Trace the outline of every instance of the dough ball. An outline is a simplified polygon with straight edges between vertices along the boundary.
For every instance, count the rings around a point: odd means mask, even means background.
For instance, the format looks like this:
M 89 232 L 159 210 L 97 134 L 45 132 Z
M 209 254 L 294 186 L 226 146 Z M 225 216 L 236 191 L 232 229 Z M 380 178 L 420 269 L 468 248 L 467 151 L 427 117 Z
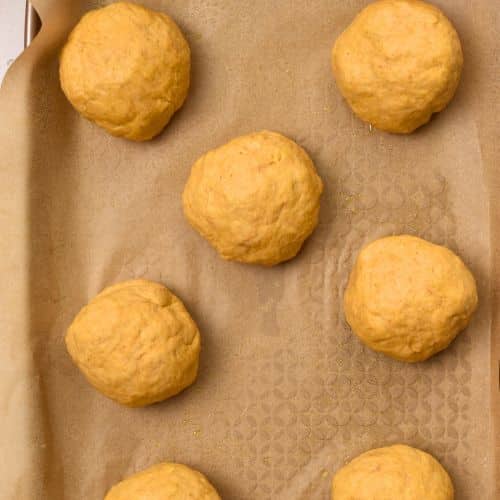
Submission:
M 194 382 L 197 374 L 200 348 L 200 335 L 196 325 L 180 300 L 163 285 L 145 280 L 130 280 L 106 288 L 80 311 L 69 328 L 66 337 L 66 346 L 73 360 L 94 387 L 108 397 L 122 404 L 133 407 L 143 406 L 161 401 L 175 395 Z
M 106 495 L 105 500 L 220 500 L 219 495 L 203 474 L 184 465 L 172 463 L 161 463 L 135 474 L 115 485 Z
M 271 266 L 292 258 L 297 254 L 305 239 L 312 233 L 318 222 L 321 195 L 323 186 L 312 161 L 304 150 L 293 141 L 275 132 L 262 131 L 237 138 L 225 145 L 207 153 L 194 164 L 183 194 L 184 213 L 193 227 L 212 244 L 225 259 Z
M 340 91 L 358 117 L 379 129 L 395 133 L 409 133 L 428 122 L 433 113 L 441 111 L 452 99 L 459 82 L 463 61 L 460 40 L 452 24 L 438 8 L 418 0 L 379 0 L 370 4 L 360 12 L 349 27 L 340 35 L 333 48 L 332 61 L 333 71 Z
M 447 347 L 461 330 L 467 326 L 477 306 L 478 299 L 474 277 L 458 256 L 446 248 L 412 236 L 403 235 L 379 239 L 366 246 L 359 254 L 352 270 L 344 297 L 344 308 L 346 320 L 361 340 L 373 349 L 402 361 L 414 362 L 424 360 Z
M 332 500 L 454 500 L 454 489 L 449 475 L 437 460 L 430 455 L 420 450 L 404 445 L 396 445 L 389 447 L 374 449 L 362 454 L 338 471 L 334 477 L 332 488 Z
M 121 136 L 138 141 L 148 140 L 160 133 L 172 116 L 182 105 L 187 95 L 190 81 L 190 50 L 187 42 L 175 22 L 165 14 L 129 2 L 117 2 L 106 7 L 91 11 L 82 18 L 70 35 L 60 57 L 60 82 L 65 95 L 78 112 L 116 136 Z

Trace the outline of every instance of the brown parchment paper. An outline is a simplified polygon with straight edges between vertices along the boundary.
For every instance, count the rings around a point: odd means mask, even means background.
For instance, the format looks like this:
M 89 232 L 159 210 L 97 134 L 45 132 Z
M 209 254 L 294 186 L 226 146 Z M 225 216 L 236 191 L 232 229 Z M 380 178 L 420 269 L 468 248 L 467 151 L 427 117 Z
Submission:
M 184 462 L 206 473 L 226 500 L 327 500 L 332 473 L 353 456 L 370 448 L 403 441 L 433 453 L 452 474 L 458 500 L 500 498 L 498 464 L 498 404 L 500 235 L 498 115 L 498 7 L 493 0 L 437 0 L 457 27 L 466 53 L 463 78 L 454 102 L 427 126 L 407 137 L 372 131 L 352 115 L 334 86 L 329 60 L 332 43 L 366 1 L 162 0 L 141 2 L 171 14 L 185 32 L 193 52 L 193 85 L 186 104 L 159 138 L 141 145 L 112 137 L 76 115 L 59 88 L 57 54 L 66 36 L 80 14 L 107 1 L 36 0 L 45 25 L 33 44 L 12 67 L 0 91 L 0 267 L 1 285 L 0 322 L 0 499 L 99 500 L 117 480 L 162 460 Z M 181 191 L 196 157 L 235 136 L 264 128 L 280 131 L 306 147 L 325 183 L 320 225 L 295 260 L 271 269 L 224 262 L 188 225 L 181 212 Z M 443 353 L 424 363 L 407 366 L 366 350 L 346 328 L 340 301 L 351 265 L 361 245 L 379 236 L 401 232 L 415 234 L 448 246 L 461 255 L 477 277 L 481 306 L 470 327 Z M 201 368 L 196 385 L 167 402 L 143 409 L 124 409 L 91 389 L 71 362 L 63 344 L 65 330 L 79 309 L 106 285 L 136 276 L 161 281 L 182 298 L 199 324 L 203 337 Z

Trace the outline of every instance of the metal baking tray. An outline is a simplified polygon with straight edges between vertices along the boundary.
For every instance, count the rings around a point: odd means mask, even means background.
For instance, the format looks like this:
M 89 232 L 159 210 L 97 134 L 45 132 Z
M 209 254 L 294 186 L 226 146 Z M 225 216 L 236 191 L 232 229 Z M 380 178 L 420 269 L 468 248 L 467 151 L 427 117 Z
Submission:
M 26 3 L 25 25 L 24 36 L 24 45 L 25 47 L 29 46 L 32 41 L 41 28 L 41 21 L 36 11 L 28 0 Z

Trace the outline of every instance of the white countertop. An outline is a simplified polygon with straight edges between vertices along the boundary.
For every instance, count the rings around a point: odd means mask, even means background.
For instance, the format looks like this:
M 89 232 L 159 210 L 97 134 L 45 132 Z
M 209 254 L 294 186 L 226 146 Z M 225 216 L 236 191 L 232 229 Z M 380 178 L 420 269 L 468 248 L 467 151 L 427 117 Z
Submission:
M 5 73 L 12 62 L 22 51 L 24 47 L 24 38 L 25 16 L 26 5 L 24 0 L 0 0 L 0 82 L 2 81 Z

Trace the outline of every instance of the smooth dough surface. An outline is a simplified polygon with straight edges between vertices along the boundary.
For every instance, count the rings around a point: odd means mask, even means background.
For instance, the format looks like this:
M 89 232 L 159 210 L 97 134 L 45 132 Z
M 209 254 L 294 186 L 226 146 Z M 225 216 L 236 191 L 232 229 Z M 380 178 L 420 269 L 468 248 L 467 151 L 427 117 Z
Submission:
M 417 237 L 402 235 L 378 239 L 362 249 L 357 258 L 344 295 L 344 308 L 346 320 L 359 338 L 371 348 L 399 360 L 411 362 L 422 361 L 447 347 L 460 331 L 467 326 L 477 306 L 478 300 L 474 277 L 459 257 L 445 247 L 433 244 Z
M 87 12 L 71 33 L 60 55 L 60 80 L 62 89 L 70 102 L 82 115 L 115 135 L 138 141 L 148 140 L 160 133 L 176 110 L 181 107 L 187 95 L 190 82 L 190 48 L 176 23 L 164 13 L 153 11 L 134 3 L 118 2 L 105 7 Z
M 161 284 L 141 279 L 126 281 L 106 288 L 78 313 L 68 330 L 66 337 L 66 344 L 69 354 L 91 384 L 106 396 L 122 404 L 134 407 L 143 406 L 164 400 L 180 392 L 194 381 L 197 375 L 200 346 L 200 336 L 197 326 L 180 300 Z
M 220 500 L 219 495 L 203 474 L 184 465 L 172 463 L 161 463 L 129 477 L 117 484 L 109 491 L 104 500 Z
M 313 163 L 305 151 L 293 141 L 276 132 L 262 131 L 240 137 L 202 156 L 193 166 L 183 194 L 184 213 L 191 225 L 212 244 L 225 259 L 271 266 L 292 258 L 297 254 L 306 238 L 312 233 L 318 222 L 321 195 L 323 187 L 322 181 L 317 174 Z
M 437 7 L 418 0 L 379 0 L 370 4 L 359 13 L 352 23 L 338 38 L 332 51 L 332 67 L 340 91 L 358 117 L 379 129 L 395 133 L 409 133 L 429 121 L 433 113 L 441 111 L 452 99 L 458 85 L 463 63 L 463 57 L 459 38 L 452 24 Z
M 395 445 L 388 447 L 374 449 L 362 454 L 338 471 L 334 476 L 332 488 L 332 500 L 453 500 L 454 496 L 453 484 L 447 472 L 437 460 L 429 454 L 417 449 L 404 445 Z

